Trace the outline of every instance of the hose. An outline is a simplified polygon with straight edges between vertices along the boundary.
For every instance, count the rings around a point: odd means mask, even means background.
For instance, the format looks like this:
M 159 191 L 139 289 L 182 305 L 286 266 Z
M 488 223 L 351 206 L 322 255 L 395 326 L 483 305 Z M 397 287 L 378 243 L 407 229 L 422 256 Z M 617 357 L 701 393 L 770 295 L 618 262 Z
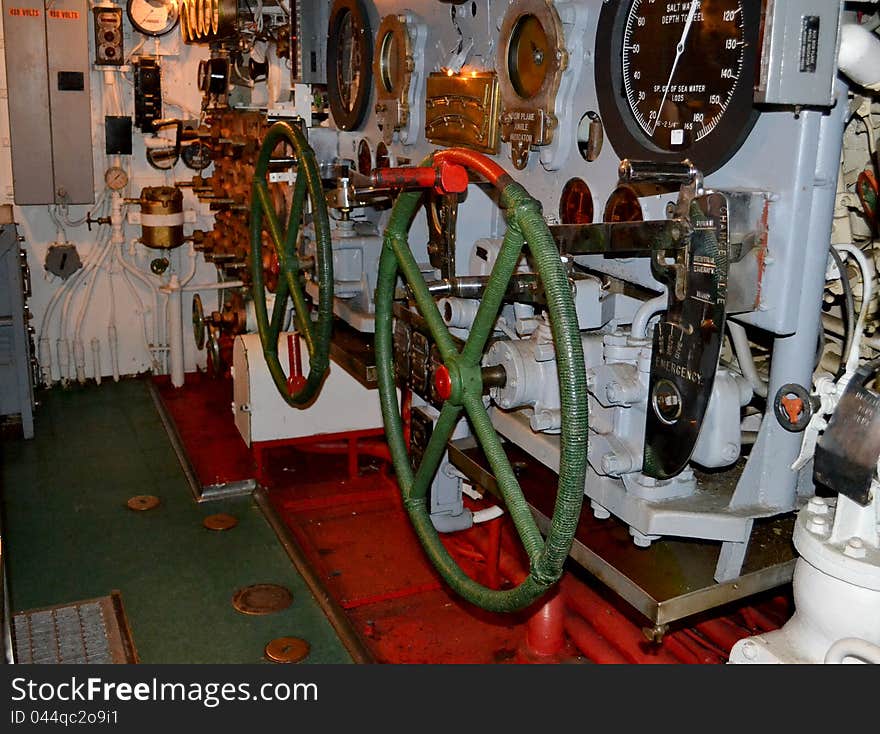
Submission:
M 853 291 L 843 260 L 837 250 L 832 246 L 829 251 L 838 271 L 845 302 L 844 317 L 844 342 L 841 349 L 840 362 L 838 369 L 835 375 L 835 379 L 839 379 L 844 374 L 846 366 L 846 358 L 850 348 L 855 326 L 855 311 Z

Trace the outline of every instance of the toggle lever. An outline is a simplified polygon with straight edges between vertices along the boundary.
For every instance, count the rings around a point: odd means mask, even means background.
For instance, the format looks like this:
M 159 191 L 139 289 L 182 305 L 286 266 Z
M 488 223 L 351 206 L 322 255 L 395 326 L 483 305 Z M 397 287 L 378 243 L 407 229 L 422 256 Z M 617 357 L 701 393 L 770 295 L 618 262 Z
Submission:
M 308 380 L 303 374 L 300 340 L 300 333 L 290 333 L 288 337 L 289 376 L 287 380 L 287 385 L 290 395 L 294 395 L 302 390 Z
M 469 182 L 468 174 L 465 168 L 457 164 L 444 162 L 440 162 L 435 167 L 393 167 L 376 169 L 371 176 L 371 181 L 374 186 L 397 189 L 434 188 L 437 193 L 442 195 L 462 193 L 466 190 Z

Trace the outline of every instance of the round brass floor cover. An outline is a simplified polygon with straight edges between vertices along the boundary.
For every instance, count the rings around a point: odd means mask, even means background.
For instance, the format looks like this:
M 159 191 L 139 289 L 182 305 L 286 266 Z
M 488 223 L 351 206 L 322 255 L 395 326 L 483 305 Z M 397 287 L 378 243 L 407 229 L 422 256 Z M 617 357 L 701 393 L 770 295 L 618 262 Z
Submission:
M 144 511 L 153 509 L 160 504 L 160 500 L 158 497 L 151 495 L 138 495 L 131 498 L 127 501 L 127 507 L 132 510 L 137 511 Z
M 310 651 L 310 644 L 304 639 L 293 637 L 281 637 L 270 641 L 266 646 L 264 652 L 265 656 L 269 661 L 279 663 L 295 663 L 299 662 L 308 656 Z
M 217 531 L 223 531 L 231 529 L 238 525 L 238 519 L 233 515 L 222 513 L 210 515 L 204 518 L 203 525 L 206 529 Z
M 236 590 L 231 602 L 235 609 L 243 614 L 256 615 L 264 615 L 280 611 L 289 607 L 293 600 L 293 596 L 289 590 L 282 586 L 274 584 L 256 584 Z

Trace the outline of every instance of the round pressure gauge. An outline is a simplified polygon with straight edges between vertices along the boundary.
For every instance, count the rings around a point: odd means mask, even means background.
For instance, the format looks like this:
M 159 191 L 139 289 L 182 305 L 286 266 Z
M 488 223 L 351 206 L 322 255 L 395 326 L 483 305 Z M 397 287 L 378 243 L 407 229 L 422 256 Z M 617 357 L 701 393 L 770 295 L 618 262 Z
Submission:
M 346 131 L 358 129 L 366 114 L 370 96 L 372 65 L 372 33 L 367 12 L 361 0 L 335 0 L 331 10 L 328 28 L 327 51 L 327 91 L 330 110 L 337 127 Z
M 134 29 L 147 36 L 163 36 L 175 28 L 179 20 L 179 7 L 178 0 L 127 0 L 127 15 Z
M 114 191 L 118 191 L 124 189 L 128 183 L 128 175 L 123 168 L 116 166 L 111 166 L 105 173 L 104 177 L 107 187 Z

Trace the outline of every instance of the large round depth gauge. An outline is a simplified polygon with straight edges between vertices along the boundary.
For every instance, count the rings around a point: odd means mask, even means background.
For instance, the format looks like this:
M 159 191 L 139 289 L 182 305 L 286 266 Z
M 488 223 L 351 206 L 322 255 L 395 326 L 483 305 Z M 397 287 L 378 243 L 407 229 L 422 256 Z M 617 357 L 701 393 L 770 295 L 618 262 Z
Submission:
M 602 115 L 610 142 L 620 157 L 679 161 L 687 157 L 706 174 L 718 169 L 736 152 L 759 116 L 753 105 L 753 85 L 760 21 L 761 0 L 614 0 L 605 4 L 598 23 L 596 51 L 596 83 Z

